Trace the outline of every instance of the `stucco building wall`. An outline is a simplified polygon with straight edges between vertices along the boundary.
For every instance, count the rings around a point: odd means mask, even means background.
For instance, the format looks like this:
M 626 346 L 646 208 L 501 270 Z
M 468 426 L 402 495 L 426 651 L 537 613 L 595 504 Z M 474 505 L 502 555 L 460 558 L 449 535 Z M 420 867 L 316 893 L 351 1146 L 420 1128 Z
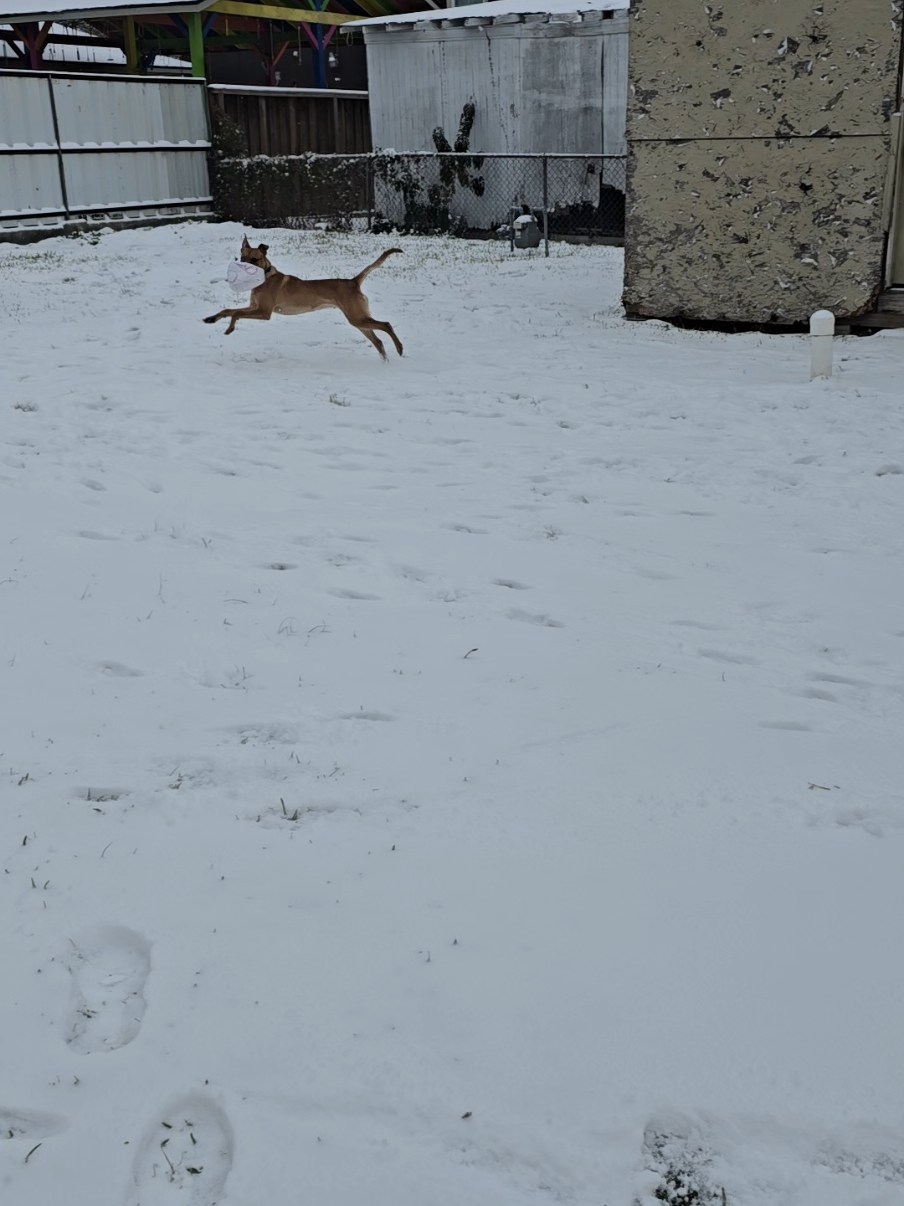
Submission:
M 903 0 L 632 0 L 629 54 L 628 147 L 628 219 L 624 300 L 628 314 L 761 323 L 804 321 L 814 309 L 827 305 L 840 317 L 871 310 L 882 287 L 886 239 L 882 207 L 890 177 L 892 116 L 899 101 Z

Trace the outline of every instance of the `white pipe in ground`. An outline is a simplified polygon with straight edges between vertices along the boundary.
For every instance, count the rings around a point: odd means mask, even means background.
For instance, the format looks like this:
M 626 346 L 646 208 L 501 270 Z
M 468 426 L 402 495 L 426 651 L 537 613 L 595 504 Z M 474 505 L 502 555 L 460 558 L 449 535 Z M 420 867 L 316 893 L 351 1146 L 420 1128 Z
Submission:
M 812 314 L 810 318 L 811 353 L 811 379 L 832 377 L 832 345 L 835 321 L 834 316 L 830 311 L 823 309 Z

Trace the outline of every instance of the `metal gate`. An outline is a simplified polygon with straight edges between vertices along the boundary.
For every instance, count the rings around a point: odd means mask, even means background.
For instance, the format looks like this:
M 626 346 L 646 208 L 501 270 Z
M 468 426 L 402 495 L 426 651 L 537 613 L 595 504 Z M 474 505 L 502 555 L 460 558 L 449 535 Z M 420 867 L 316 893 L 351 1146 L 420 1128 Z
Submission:
M 204 80 L 0 71 L 0 239 L 17 240 L 98 224 L 116 226 L 207 215 L 212 211 L 206 157 L 210 145 L 206 93 Z

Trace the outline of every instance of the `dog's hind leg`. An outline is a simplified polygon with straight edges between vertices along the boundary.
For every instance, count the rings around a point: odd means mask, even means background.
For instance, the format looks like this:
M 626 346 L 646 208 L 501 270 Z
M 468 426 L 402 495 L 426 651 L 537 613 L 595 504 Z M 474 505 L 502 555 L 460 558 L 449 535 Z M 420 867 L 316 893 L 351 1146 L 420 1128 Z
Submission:
M 353 324 L 374 343 L 381 347 L 383 346 L 372 332 L 379 331 L 389 335 L 399 356 L 403 356 L 403 347 L 390 324 L 368 317 Z
M 403 353 L 402 346 L 390 324 L 374 319 L 370 314 L 367 298 L 358 290 L 350 297 L 341 297 L 334 303 L 340 309 L 347 321 L 373 343 L 385 360 L 385 351 L 382 343 L 376 335 L 376 331 L 384 332 L 390 336 L 399 355 Z
M 358 326 L 357 329 L 375 346 L 384 362 L 387 358 L 384 346 L 381 340 L 371 331 L 362 326 Z

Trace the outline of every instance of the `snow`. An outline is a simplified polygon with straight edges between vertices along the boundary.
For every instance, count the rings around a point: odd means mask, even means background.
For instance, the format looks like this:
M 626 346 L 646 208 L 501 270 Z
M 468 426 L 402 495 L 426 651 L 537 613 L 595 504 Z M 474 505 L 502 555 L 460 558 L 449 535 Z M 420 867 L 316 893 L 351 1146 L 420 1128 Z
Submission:
M 0 20 L 9 23 L 19 23 L 23 21 L 61 17 L 67 20 L 83 20 L 92 16 L 129 15 L 137 15 L 163 6 L 168 0 L 144 0 L 137 6 L 126 0 L 94 0 L 88 7 L 74 7 L 71 0 L 49 0 L 41 6 L 0 13 Z M 180 3 L 180 11 L 190 11 L 202 8 L 203 1 L 184 0 L 184 6 Z
M 492 18 L 513 14 L 533 14 L 537 13 L 564 14 L 594 11 L 604 12 L 621 10 L 629 8 L 629 0 L 486 0 L 486 2 L 448 8 L 442 7 L 411 13 L 405 13 L 366 19 L 349 24 L 356 27 L 438 20 L 457 20 L 471 17 Z
M 199 320 L 233 300 L 221 272 L 242 241 L 239 226 L 186 225 L 0 248 L 0 304 L 7 345 L 0 459 L 2 1068 L 0 1079 L 0 1187 L 13 1206 L 249 1206 L 253 1203 L 629 1206 L 683 1180 L 689 1199 L 741 1206 L 901 1206 L 904 1201 L 904 962 L 901 958 L 904 463 L 900 333 L 835 340 L 835 377 L 810 383 L 806 338 L 692 333 L 620 317 L 621 252 L 555 245 L 549 260 L 489 244 L 413 238 L 367 282 L 375 315 L 392 321 L 407 350 L 387 363 L 334 312 L 240 325 L 231 337 Z M 260 232 L 277 267 L 311 277 L 351 276 L 391 243 L 371 236 Z

